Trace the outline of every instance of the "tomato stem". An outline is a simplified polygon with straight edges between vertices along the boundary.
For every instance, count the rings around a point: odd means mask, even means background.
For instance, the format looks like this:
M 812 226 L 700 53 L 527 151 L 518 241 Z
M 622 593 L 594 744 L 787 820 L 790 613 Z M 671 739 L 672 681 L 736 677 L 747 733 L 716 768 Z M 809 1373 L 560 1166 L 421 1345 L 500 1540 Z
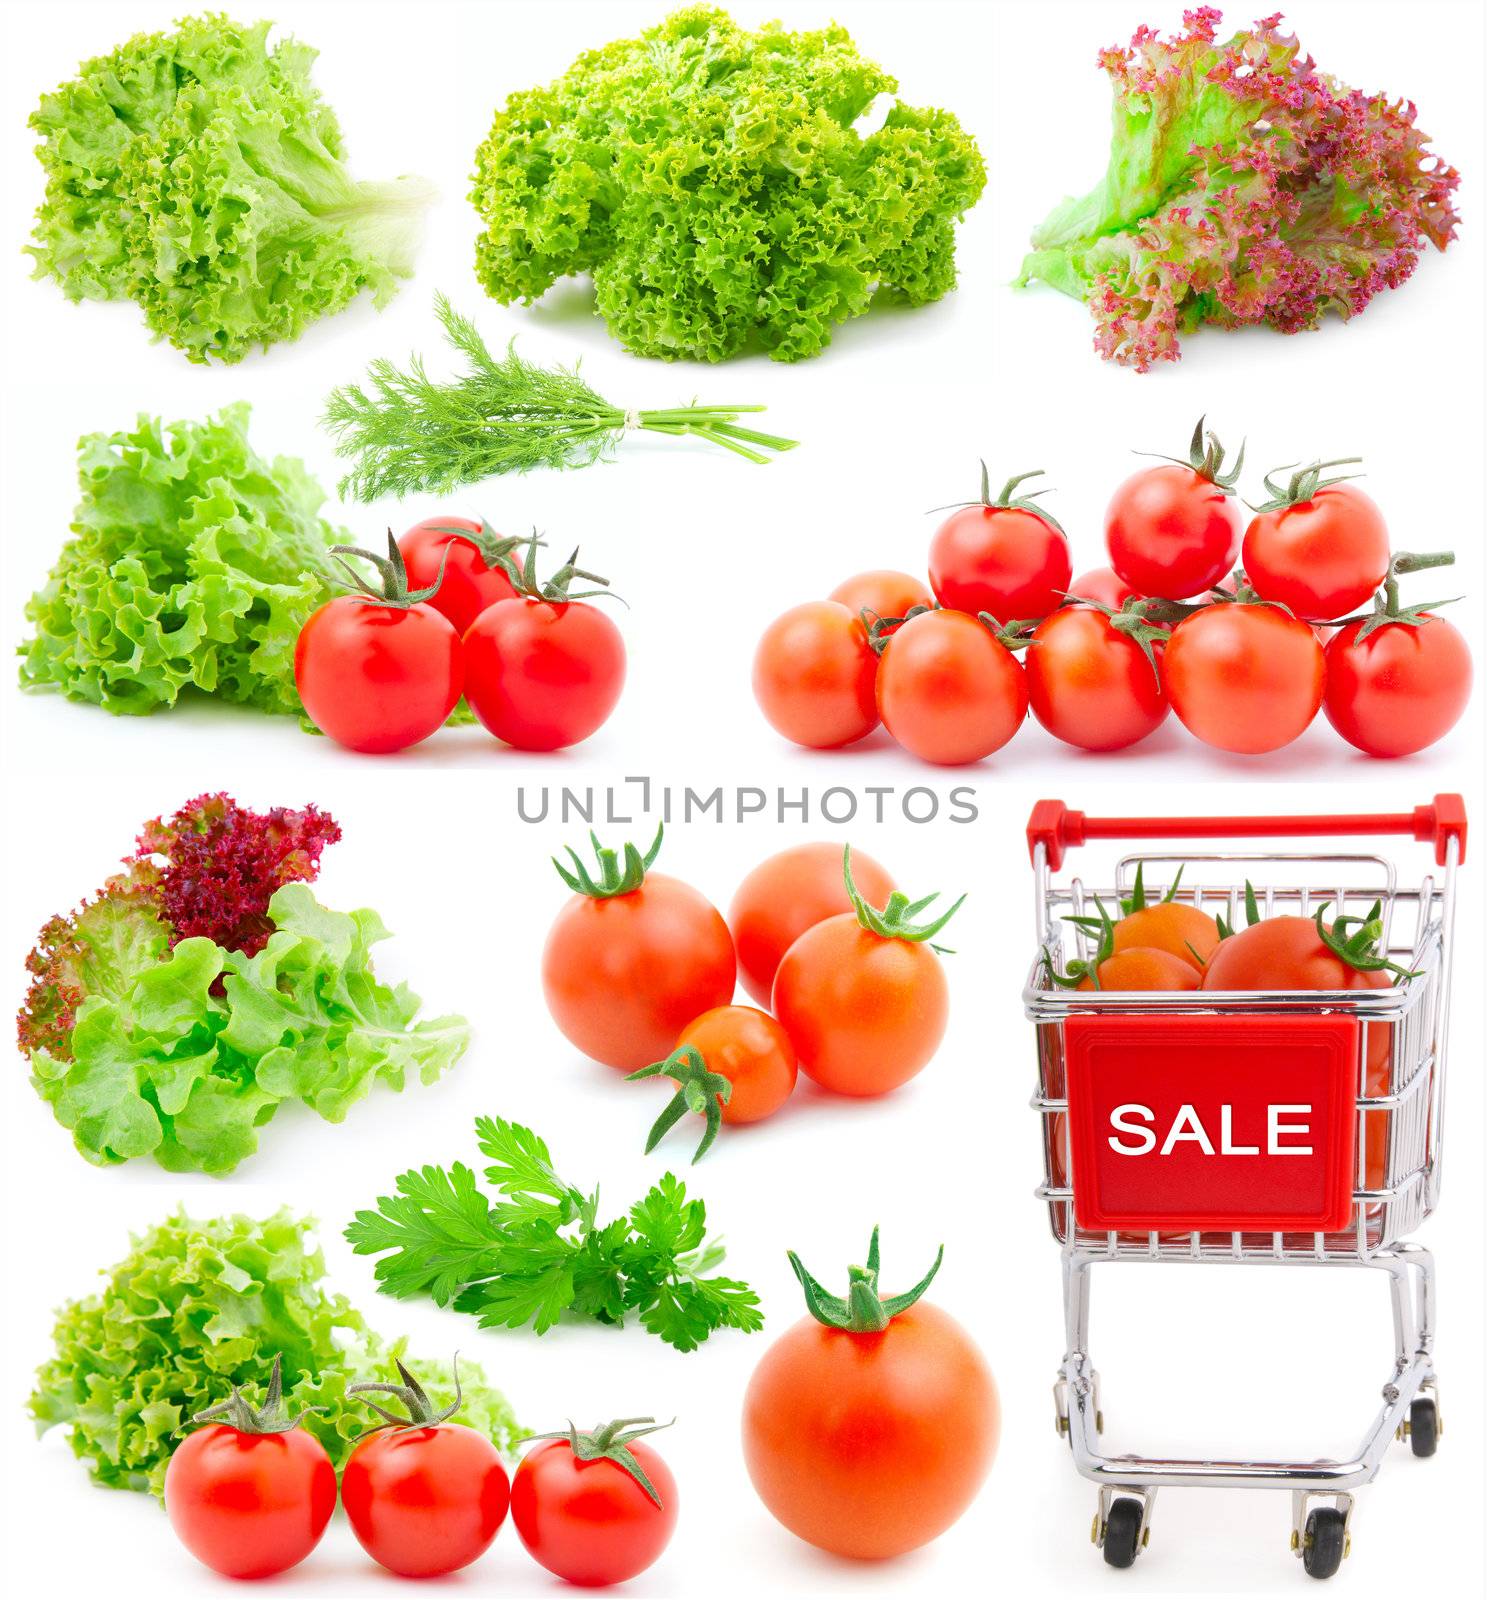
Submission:
M 1232 467 L 1226 472 L 1224 468 L 1226 452 L 1215 434 L 1211 431 L 1205 432 L 1206 416 L 1200 416 L 1193 432 L 1186 460 L 1153 452 L 1139 451 L 1135 453 L 1183 466 L 1187 466 L 1227 495 L 1233 492 L 1242 472 L 1247 441 L 1242 443 Z
M 980 462 L 980 496 L 977 500 L 947 504 L 931 508 L 929 514 L 963 509 L 1018 510 L 1031 513 L 1061 535 L 1066 532 L 1052 514 L 1036 503 L 1041 496 L 1051 492 L 1049 486 L 1018 496 L 1016 491 L 1020 485 L 1031 479 L 1045 475 L 1044 469 L 1036 469 L 1011 476 L 996 497 L 991 496 L 989 470 L 984 458 Z
M 808 1311 L 820 1324 L 855 1333 L 883 1332 L 893 1319 L 918 1301 L 926 1291 L 942 1264 L 944 1249 L 942 1244 L 930 1269 L 914 1287 L 896 1296 L 882 1297 L 877 1290 L 880 1267 L 879 1229 L 875 1224 L 871 1237 L 866 1265 L 848 1267 L 849 1284 L 847 1297 L 833 1296 L 810 1274 L 794 1251 L 787 1252 L 788 1260 L 803 1290 Z
M 433 583 L 422 589 L 410 591 L 403 556 L 390 527 L 387 533 L 388 553 L 386 557 L 355 546 L 335 545 L 328 552 L 334 559 L 349 587 L 349 597 L 356 601 L 405 610 L 430 600 L 442 587 L 449 551 L 447 544 L 441 556 L 438 572 Z M 380 587 L 371 583 L 350 564 L 348 556 L 363 560 L 374 566 L 380 580 Z
M 692 1164 L 696 1164 L 713 1144 L 721 1128 L 721 1107 L 731 1099 L 732 1083 L 725 1075 L 709 1070 L 702 1054 L 694 1045 L 684 1045 L 663 1060 L 648 1065 L 628 1074 L 625 1081 L 635 1081 L 664 1076 L 676 1081 L 676 1091 L 651 1128 L 644 1150 L 650 1154 L 667 1132 L 688 1112 L 703 1115 L 706 1125 L 703 1136 L 692 1157 Z
M 962 894 L 950 907 L 930 922 L 916 924 L 913 919 L 939 897 L 938 891 L 913 902 L 900 891 L 894 890 L 881 910 L 872 907 L 857 890 L 851 869 L 849 845 L 844 847 L 843 858 L 844 881 L 850 902 L 856 913 L 860 926 L 884 939 L 895 939 L 907 942 L 928 942 L 945 926 L 964 902 L 966 895 Z M 954 953 L 931 943 L 931 948 L 942 954 Z
M 532 1434 L 517 1442 L 517 1449 L 536 1441 L 562 1440 L 568 1443 L 575 1458 L 581 1461 L 610 1460 L 631 1476 L 659 1509 L 663 1502 L 640 1463 L 628 1446 L 634 1440 L 672 1426 L 676 1422 L 656 1423 L 653 1416 L 615 1420 L 587 1432 L 580 1432 L 570 1420 L 567 1430 Z
M 458 1355 L 457 1351 L 453 1360 L 454 1401 L 447 1407 L 438 1411 L 422 1387 L 400 1359 L 395 1358 L 395 1365 L 402 1382 L 397 1384 L 386 1382 L 364 1382 L 347 1386 L 347 1396 L 381 1393 L 392 1396 L 406 1408 L 406 1415 L 399 1415 L 370 1400 L 362 1402 L 384 1420 L 375 1427 L 364 1431 L 359 1437 L 364 1437 L 387 1428 L 403 1431 L 437 1426 L 453 1417 L 462 1406 L 462 1394 L 458 1370 Z
M 497 534 L 487 520 L 482 516 L 480 529 L 476 532 L 456 525 L 432 524 L 430 531 L 447 534 L 474 546 L 488 570 L 501 570 L 515 584 L 522 577 L 517 564 L 512 558 L 512 552 L 534 543 L 544 545 L 546 541 L 536 538 L 535 532 L 530 539 Z
M 597 899 L 604 899 L 632 893 L 642 886 L 647 872 L 656 858 L 663 841 L 664 824 L 658 824 L 657 833 L 643 856 L 635 845 L 627 842 L 623 848 L 624 869 L 619 868 L 619 853 L 601 845 L 597 835 L 592 829 L 589 836 L 598 863 L 598 878 L 594 876 L 573 847 L 564 847 L 573 864 L 571 870 L 554 857 L 551 862 L 564 882 L 574 893 Z
M 1259 505 L 1244 502 L 1257 515 L 1285 509 L 1310 501 L 1322 489 L 1357 478 L 1360 474 L 1342 474 L 1325 478 L 1322 474 L 1332 467 L 1361 464 L 1362 458 L 1339 458 L 1326 461 L 1317 460 L 1304 467 L 1292 463 L 1272 469 L 1263 480 L 1271 499 Z M 1283 485 L 1278 480 L 1280 473 L 1292 471 L 1291 479 Z
M 253 1435 L 285 1434 L 298 1426 L 308 1414 L 326 1412 L 326 1406 L 307 1406 L 294 1416 L 289 1416 L 283 1400 L 281 1356 L 276 1353 L 262 1406 L 254 1407 L 236 1384 L 227 1399 L 195 1414 L 171 1436 L 178 1437 L 191 1424 L 225 1421 L 241 1433 Z

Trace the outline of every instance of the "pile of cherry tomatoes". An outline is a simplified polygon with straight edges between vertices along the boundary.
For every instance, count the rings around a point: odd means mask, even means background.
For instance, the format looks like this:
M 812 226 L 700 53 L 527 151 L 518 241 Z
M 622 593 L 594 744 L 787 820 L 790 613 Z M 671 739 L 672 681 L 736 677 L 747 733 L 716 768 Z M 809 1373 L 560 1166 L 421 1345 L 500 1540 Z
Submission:
M 1398 595 L 1400 576 L 1450 562 L 1449 554 L 1394 554 L 1380 510 L 1329 461 L 1266 476 L 1267 499 L 1246 517 L 1235 494 L 1244 454 L 1228 469 L 1224 449 L 1200 419 L 1185 460 L 1170 459 L 1137 472 L 1116 490 L 1104 519 L 1109 565 L 1074 578 L 1068 536 L 1025 484 L 1040 473 L 1022 474 L 993 496 L 984 464 L 980 499 L 954 508 L 930 541 L 928 584 L 900 571 L 870 571 L 844 581 L 827 599 L 800 604 L 769 625 L 755 653 L 752 687 L 766 719 L 787 739 L 818 750 L 849 746 L 882 724 L 900 745 L 923 760 L 950 766 L 978 761 L 1006 745 L 1031 713 L 1056 739 L 1092 752 L 1127 748 L 1152 734 L 1172 711 L 1198 740 L 1225 751 L 1260 755 L 1298 739 L 1320 710 L 1348 743 L 1373 756 L 1402 756 L 1434 744 L 1459 720 L 1469 697 L 1472 671 L 1467 643 L 1433 603 L 1405 606 Z
M 708 1127 L 694 1161 L 706 1151 L 721 1124 L 752 1123 L 771 1116 L 786 1104 L 801 1072 L 828 1091 L 852 1097 L 878 1096 L 900 1087 L 925 1067 L 938 1049 L 948 1021 L 948 985 L 931 941 L 961 902 L 928 921 L 915 921 L 929 900 L 911 904 L 882 867 L 865 855 L 824 843 L 803 844 L 770 857 L 746 877 L 732 900 L 728 920 L 691 885 L 651 870 L 663 836 L 660 829 L 648 854 L 629 844 L 622 854 L 599 846 L 596 870 L 570 850 L 571 867 L 556 863 L 573 896 L 558 914 L 543 949 L 542 980 L 549 1012 L 565 1037 L 588 1056 L 637 1078 L 670 1079 L 675 1096 L 653 1128 L 648 1150 L 688 1110 L 704 1116 Z M 732 1003 L 739 978 L 753 998 L 772 1010 Z
M 499 535 L 485 522 L 436 517 L 417 524 L 398 541 L 389 532 L 387 556 L 346 547 L 334 549 L 350 588 L 314 612 L 299 634 L 295 656 L 296 685 L 310 720 L 334 741 L 359 752 L 386 754 L 416 745 L 445 725 L 463 696 L 475 717 L 497 738 L 519 750 L 548 751 L 574 745 L 597 731 L 618 703 L 626 672 L 625 643 L 612 620 L 585 600 L 603 594 L 607 581 L 576 566 L 577 553 L 544 583 L 536 577 L 537 538 L 524 541 Z M 371 583 L 347 558 L 361 559 L 376 570 L 378 581 Z M 575 581 L 599 586 L 575 594 Z

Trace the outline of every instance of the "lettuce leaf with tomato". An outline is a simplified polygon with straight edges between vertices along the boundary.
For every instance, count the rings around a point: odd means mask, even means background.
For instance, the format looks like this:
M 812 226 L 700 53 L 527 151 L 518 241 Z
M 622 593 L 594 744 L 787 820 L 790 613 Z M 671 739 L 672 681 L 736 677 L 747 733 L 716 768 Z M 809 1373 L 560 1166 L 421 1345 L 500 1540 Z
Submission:
M 1103 357 L 1142 371 L 1179 356 L 1182 336 L 1205 324 L 1231 328 L 1262 324 L 1287 334 L 1315 327 L 1328 312 L 1350 319 L 1381 292 L 1408 280 L 1427 241 L 1443 251 L 1455 235 L 1457 171 L 1429 152 L 1412 103 L 1353 90 L 1315 67 L 1275 15 L 1218 43 L 1219 10 L 1204 6 L 1186 13 L 1183 31 L 1167 41 L 1143 26 L 1126 49 L 1108 48 L 1098 59 L 1114 85 L 1113 133 L 1107 175 L 1088 195 L 1063 202 L 1035 231 L 1017 283 L 1041 281 L 1088 303 L 1096 323 L 1095 347 Z

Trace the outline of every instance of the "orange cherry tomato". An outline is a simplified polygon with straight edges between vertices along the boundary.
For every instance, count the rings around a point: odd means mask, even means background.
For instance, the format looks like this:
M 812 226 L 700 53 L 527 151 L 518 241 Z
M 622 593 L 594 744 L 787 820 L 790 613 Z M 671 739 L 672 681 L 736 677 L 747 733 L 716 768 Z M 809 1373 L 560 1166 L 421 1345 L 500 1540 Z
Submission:
M 1097 966 L 1097 983 L 1088 974 L 1079 984 L 1080 990 L 1125 991 L 1168 991 L 1195 990 L 1201 986 L 1201 975 L 1192 963 L 1161 949 L 1133 947 L 1108 957 Z
M 908 574 L 890 569 L 876 569 L 849 577 L 830 592 L 829 599 L 847 606 L 856 616 L 865 610 L 878 619 L 903 618 L 910 609 L 934 607 L 934 597 L 926 583 Z
M 1115 953 L 1141 948 L 1167 952 L 1201 973 L 1221 939 L 1215 919 L 1193 906 L 1175 901 L 1166 901 L 1141 908 L 1121 918 L 1115 925 L 1113 940 Z
M 746 1124 L 767 1118 L 781 1107 L 794 1089 L 798 1071 L 796 1052 L 788 1034 L 778 1021 L 764 1012 L 749 1006 L 729 1005 L 710 1009 L 687 1026 L 677 1040 L 677 1049 L 689 1046 L 700 1052 L 709 1070 L 727 1078 L 733 1087 L 730 1098 L 721 1104 L 721 1119 L 726 1124 Z

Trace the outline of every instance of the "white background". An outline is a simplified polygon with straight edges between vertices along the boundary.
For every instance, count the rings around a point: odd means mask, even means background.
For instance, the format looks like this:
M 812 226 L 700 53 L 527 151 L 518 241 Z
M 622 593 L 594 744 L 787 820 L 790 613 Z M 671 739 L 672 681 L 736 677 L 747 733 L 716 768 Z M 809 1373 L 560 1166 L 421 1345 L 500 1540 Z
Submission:
M 621 352 L 573 284 L 530 310 L 494 306 L 474 282 L 465 173 L 503 93 L 557 75 L 580 47 L 647 25 L 664 7 L 626 4 L 345 5 L 280 2 L 272 14 L 322 52 L 316 79 L 341 117 L 357 174 L 427 173 L 441 188 L 416 278 L 381 315 L 362 305 L 238 367 L 199 369 L 146 339 L 133 306 L 70 305 L 12 252 L 0 264 L 5 330 L 0 416 L 0 640 L 21 638 L 20 608 L 66 537 L 78 433 L 127 426 L 140 410 L 187 418 L 248 397 L 258 449 L 302 455 L 329 489 L 337 466 L 316 421 L 326 392 L 380 354 L 438 353 L 431 295 L 443 287 L 497 345 L 516 332 L 531 359 L 583 359 L 594 386 L 623 405 L 732 398 L 768 402 L 762 425 L 805 441 L 768 468 L 646 439 L 595 471 L 497 481 L 443 506 L 575 544 L 624 593 L 632 675 L 622 707 L 594 741 L 557 758 L 518 757 L 471 728 L 374 765 L 268 718 L 194 707 L 140 722 L 1 687 L 8 881 L 2 949 L 18 999 L 35 927 L 103 879 L 142 821 L 209 787 L 256 805 L 317 801 L 346 827 L 320 882 L 329 905 L 374 904 L 397 934 L 380 965 L 476 1023 L 477 1044 L 444 1084 L 362 1104 L 339 1129 L 281 1113 L 256 1159 L 220 1184 L 86 1167 L 15 1069 L 4 1081 L 8 1314 L 1 1333 L 4 1473 L 28 1525 L 5 1559 L 28 1588 L 59 1578 L 127 1596 L 215 1591 L 144 1498 L 93 1490 L 58 1436 L 36 1446 L 20 1408 L 55 1307 L 125 1251 L 128 1233 L 182 1201 L 197 1214 L 291 1204 L 319 1215 L 334 1279 L 386 1333 L 410 1332 L 422 1354 L 477 1357 L 532 1427 L 651 1410 L 682 1419 L 662 1443 L 685 1498 L 675 1546 L 632 1593 L 928 1594 L 996 1579 L 1014 1594 L 1266 1592 L 1304 1579 L 1286 1552 L 1289 1507 L 1282 1495 L 1164 1495 L 1148 1554 L 1117 1580 L 1084 1540 L 1094 1497 L 1052 1435 L 1049 1385 L 1062 1349 L 1057 1254 L 1030 1193 L 1038 1173 L 1031 1040 L 1017 994 L 1031 953 L 1024 823 L 1033 798 L 1052 792 L 1089 811 L 1401 809 L 1451 787 L 1482 811 L 1479 717 L 1409 762 L 1369 763 L 1320 724 L 1288 751 L 1254 762 L 1198 747 L 1175 724 L 1118 758 L 1082 758 L 1029 727 L 993 761 L 963 774 L 928 774 L 877 739 L 836 758 L 784 747 L 756 715 L 747 686 L 751 645 L 769 616 L 867 566 L 919 566 L 933 525 L 924 508 L 973 493 L 978 455 L 997 475 L 1046 467 L 1081 570 L 1100 563 L 1099 514 L 1136 448 L 1177 449 L 1202 410 L 1262 468 L 1297 456 L 1362 454 L 1399 548 L 1459 548 L 1457 573 L 1416 582 L 1476 597 L 1454 611 L 1481 654 L 1481 19 L 1474 4 L 1298 4 L 1292 20 L 1320 64 L 1360 87 L 1410 95 L 1439 150 L 1463 167 L 1464 239 L 1352 325 L 1303 336 L 1196 334 L 1181 365 L 1140 378 L 1096 360 L 1086 311 L 1048 291 L 1010 292 L 1026 233 L 1061 196 L 1093 185 L 1104 166 L 1108 97 L 1093 53 L 1143 21 L 1175 26 L 1177 5 L 735 4 L 738 19 L 813 26 L 837 15 L 915 103 L 952 107 L 980 140 L 992 182 L 961 232 L 961 292 L 936 307 L 860 318 L 816 361 L 787 369 L 756 358 L 715 370 L 646 364 Z M 582 826 L 517 821 L 515 789 L 618 783 L 632 774 L 669 786 L 811 789 L 812 823 L 700 823 L 673 831 L 663 864 L 725 905 L 742 872 L 774 848 L 805 836 L 852 837 L 918 892 L 971 890 L 955 929 L 953 1029 L 934 1065 L 881 1104 L 838 1106 L 804 1091 L 774 1123 L 722 1141 L 696 1179 L 738 1271 L 763 1294 L 770 1328 L 680 1357 L 635 1330 L 486 1335 L 450 1313 L 378 1299 L 338 1229 L 409 1164 L 474 1158 L 470 1120 L 495 1111 L 536 1125 L 573 1178 L 624 1204 L 665 1167 L 639 1152 L 659 1094 L 577 1059 L 548 1024 L 536 986 L 537 950 L 563 893 L 545 857 Z M 739 1393 L 766 1343 L 797 1314 L 787 1245 L 835 1282 L 881 1220 L 888 1288 L 914 1281 L 942 1238 L 949 1249 L 934 1296 L 973 1330 L 999 1376 L 1006 1413 L 1002 1453 L 985 1494 L 957 1528 L 914 1558 L 868 1569 L 824 1558 L 776 1527 L 751 1493 L 735 1445 Z M 1095 1340 L 1116 1444 L 1182 1452 L 1350 1453 L 1389 1366 L 1389 1321 L 1375 1276 L 1133 1269 L 1097 1285 Z M 1421 1553 L 1477 1571 L 1481 1496 L 1481 984 L 1458 988 L 1450 1161 L 1443 1208 L 1424 1233 L 1442 1260 L 1440 1367 L 1450 1429 L 1433 1464 L 1397 1449 L 1359 1506 L 1347 1590 L 1382 1597 L 1419 1580 Z M 51 4 L 5 8 L 0 237 L 22 240 L 41 185 L 23 112 L 89 55 L 180 10 L 172 3 Z M 315 1558 L 276 1587 L 304 1597 L 371 1594 L 390 1585 L 338 1522 Z M 536 1596 L 554 1588 L 505 1529 L 490 1556 L 449 1585 Z M 827 786 L 891 786 L 885 824 L 821 825 L 815 806 Z M 903 821 L 903 791 L 975 786 L 975 825 Z M 331 512 L 364 543 L 434 508 L 412 503 Z M 1482 971 L 1474 862 L 1458 959 L 1468 976 Z M 1399 845 L 1407 877 L 1424 852 Z

